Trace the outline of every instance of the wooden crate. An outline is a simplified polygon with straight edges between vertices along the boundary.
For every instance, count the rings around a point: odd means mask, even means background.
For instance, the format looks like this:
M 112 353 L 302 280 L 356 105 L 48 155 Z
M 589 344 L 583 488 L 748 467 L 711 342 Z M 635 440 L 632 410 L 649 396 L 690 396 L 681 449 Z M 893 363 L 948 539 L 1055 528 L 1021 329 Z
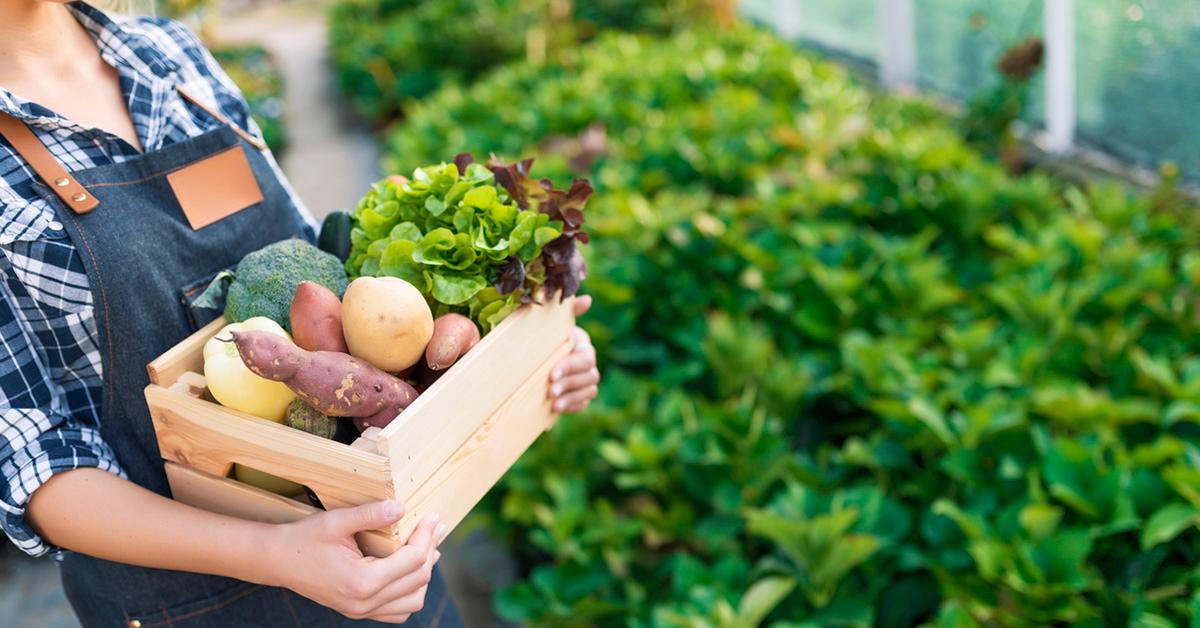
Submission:
M 571 351 L 572 299 L 560 303 L 526 306 L 509 316 L 380 433 L 376 442 L 353 447 L 220 406 L 207 398 L 203 374 L 203 346 L 225 323 L 220 319 L 192 335 L 147 366 L 152 384 L 144 390 L 174 499 L 200 508 L 242 518 L 277 523 L 296 520 L 318 511 L 312 505 L 246 485 L 228 477 L 235 462 L 308 486 L 326 508 L 346 507 L 383 499 L 398 499 L 407 507 L 404 519 L 388 529 L 359 534 L 360 545 L 371 555 L 384 556 L 403 544 L 424 515 L 436 512 L 453 529 L 541 433 L 557 420 L 547 397 L 548 375 L 554 363 Z

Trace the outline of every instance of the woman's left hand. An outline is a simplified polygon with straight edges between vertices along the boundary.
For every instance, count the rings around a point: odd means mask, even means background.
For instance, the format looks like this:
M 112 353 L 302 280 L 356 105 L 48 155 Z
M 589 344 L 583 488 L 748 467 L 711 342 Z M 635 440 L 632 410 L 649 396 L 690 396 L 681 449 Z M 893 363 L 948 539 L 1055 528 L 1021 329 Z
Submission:
M 553 407 L 556 412 L 576 412 L 584 410 L 597 395 L 600 375 L 596 365 L 596 355 L 587 332 L 577 327 L 574 331 L 575 346 L 571 353 L 558 362 L 550 376 L 549 396 L 553 399 Z M 580 296 L 574 301 L 575 316 L 579 317 L 588 311 L 592 303 L 592 296 Z

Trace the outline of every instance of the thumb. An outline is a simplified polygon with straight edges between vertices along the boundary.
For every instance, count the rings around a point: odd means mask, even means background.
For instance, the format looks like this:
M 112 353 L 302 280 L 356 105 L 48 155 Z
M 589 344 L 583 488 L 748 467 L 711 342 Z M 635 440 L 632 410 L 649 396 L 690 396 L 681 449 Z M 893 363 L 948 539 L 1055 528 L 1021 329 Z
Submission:
M 338 538 L 352 535 L 358 532 L 384 528 L 398 521 L 404 515 L 404 509 L 400 502 L 393 500 L 387 500 L 365 504 L 350 508 L 340 508 L 326 512 L 326 526 Z

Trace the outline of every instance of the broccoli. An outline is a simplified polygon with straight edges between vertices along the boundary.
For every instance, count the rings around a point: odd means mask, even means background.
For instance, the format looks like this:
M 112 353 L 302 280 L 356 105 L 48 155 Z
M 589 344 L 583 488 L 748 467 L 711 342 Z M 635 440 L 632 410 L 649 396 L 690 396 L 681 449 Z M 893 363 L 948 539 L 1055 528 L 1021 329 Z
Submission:
M 269 245 L 247 255 L 240 261 L 226 295 L 225 318 L 230 322 L 240 322 L 256 316 L 266 316 L 290 330 L 289 311 L 294 294 L 299 283 L 308 280 L 321 284 L 341 297 L 349 281 L 341 262 L 337 257 L 322 251 L 305 241 L 297 239 L 290 239 Z

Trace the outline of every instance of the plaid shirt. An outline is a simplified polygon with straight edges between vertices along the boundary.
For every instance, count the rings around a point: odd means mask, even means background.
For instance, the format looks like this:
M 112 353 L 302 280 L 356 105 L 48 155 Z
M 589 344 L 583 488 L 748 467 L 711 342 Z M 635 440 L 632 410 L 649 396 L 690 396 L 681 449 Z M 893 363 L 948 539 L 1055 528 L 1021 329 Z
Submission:
M 0 422 L 0 527 L 19 548 L 32 555 L 43 555 L 51 549 L 30 527 L 23 516 L 31 494 L 54 474 L 81 467 L 93 467 L 124 475 L 113 453 L 99 435 L 103 377 L 92 296 L 82 261 L 50 206 L 33 190 L 34 171 L 0 138 Z M 262 137 L 240 92 L 196 37 L 181 24 L 167 19 L 110 16 L 80 1 L 68 5 L 79 23 L 93 36 L 104 60 L 118 70 L 120 85 L 144 151 L 150 152 L 213 129 L 221 124 L 177 94 L 176 83 L 255 136 Z M 0 87 L 0 110 L 26 122 L 69 172 L 124 161 L 139 155 L 127 142 L 102 130 L 86 128 Z M 288 186 L 296 207 L 304 208 Z M 287 182 L 271 160 L 286 188 Z

